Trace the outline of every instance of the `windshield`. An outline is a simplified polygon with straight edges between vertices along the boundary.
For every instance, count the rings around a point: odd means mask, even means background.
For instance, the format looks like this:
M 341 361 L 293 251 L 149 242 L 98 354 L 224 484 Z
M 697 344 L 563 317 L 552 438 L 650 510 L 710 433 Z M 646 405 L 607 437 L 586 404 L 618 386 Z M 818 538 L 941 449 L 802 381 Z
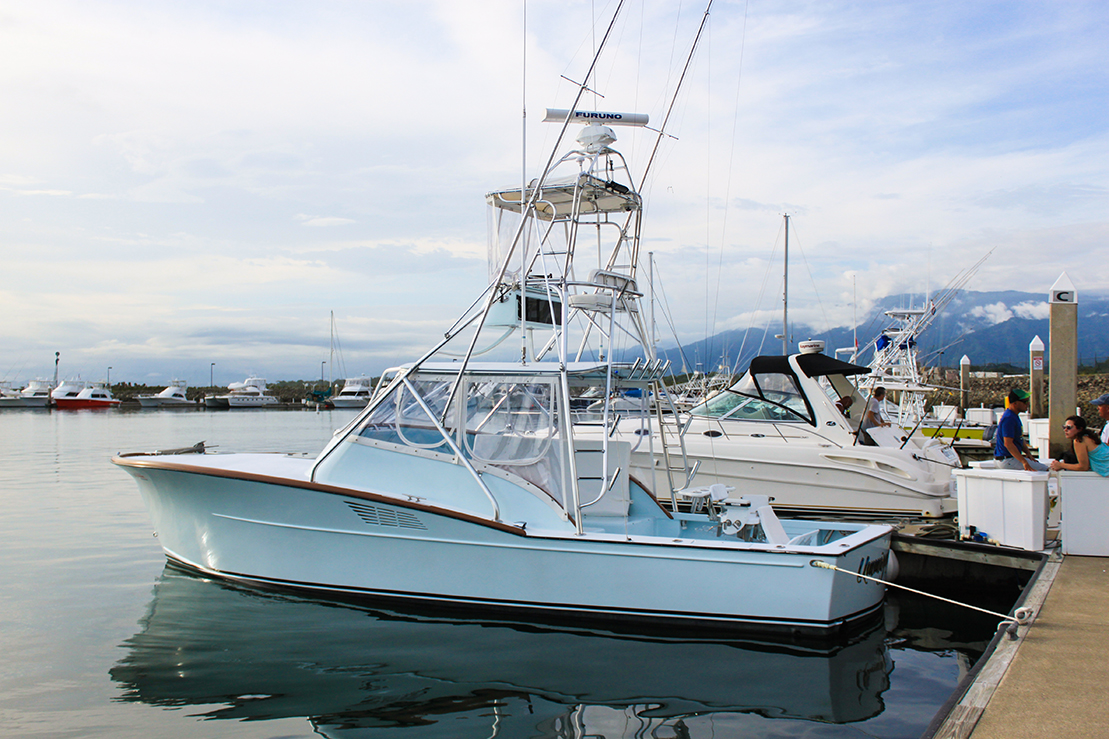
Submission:
M 813 423 L 812 417 L 794 377 L 784 373 L 762 373 L 755 375 L 747 373 L 731 388 L 709 399 L 692 409 L 691 414 L 700 416 L 738 420 L 801 422 Z

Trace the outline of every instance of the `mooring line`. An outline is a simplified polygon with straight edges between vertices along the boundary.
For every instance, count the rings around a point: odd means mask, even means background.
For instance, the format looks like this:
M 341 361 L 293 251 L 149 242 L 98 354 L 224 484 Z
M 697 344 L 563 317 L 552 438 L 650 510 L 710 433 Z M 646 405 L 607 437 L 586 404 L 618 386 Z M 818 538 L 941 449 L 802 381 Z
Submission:
M 892 587 L 977 611 L 997 617 L 1011 624 L 1010 633 L 1015 639 L 1015 626 L 1029 624 L 1034 614 L 1033 609 L 1024 607 L 1016 609 L 1013 616 L 998 613 L 969 604 L 953 600 L 874 577 L 855 572 L 818 560 L 811 560 L 810 565 L 820 568 L 832 570 L 846 574 L 873 581 Z

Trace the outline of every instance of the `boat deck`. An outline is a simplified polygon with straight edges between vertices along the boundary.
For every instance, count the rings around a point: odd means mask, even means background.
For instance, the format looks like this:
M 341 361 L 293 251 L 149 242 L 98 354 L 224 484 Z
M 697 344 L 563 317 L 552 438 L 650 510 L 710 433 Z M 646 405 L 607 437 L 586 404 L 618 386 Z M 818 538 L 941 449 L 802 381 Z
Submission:
M 1003 739 L 1018 737 L 1025 739 L 1109 736 L 1109 701 L 1105 700 L 1105 685 L 1109 683 L 1109 568 L 1109 559 L 1103 558 L 1053 555 L 1037 583 L 1042 601 L 1037 607 L 1035 591 L 1027 603 L 1038 610 L 1034 623 L 1020 629 L 1019 641 L 1003 640 L 970 687 L 933 736 L 946 738 Z

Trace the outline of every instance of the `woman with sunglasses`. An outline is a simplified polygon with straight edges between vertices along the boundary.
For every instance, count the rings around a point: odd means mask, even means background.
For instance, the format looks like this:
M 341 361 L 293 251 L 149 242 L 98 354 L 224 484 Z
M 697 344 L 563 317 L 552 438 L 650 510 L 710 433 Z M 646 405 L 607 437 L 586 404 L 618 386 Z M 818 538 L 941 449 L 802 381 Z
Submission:
M 1060 470 L 1083 471 L 1093 470 L 1102 476 L 1109 476 L 1109 445 L 1103 444 L 1097 434 L 1087 429 L 1087 425 L 1084 419 L 1079 416 L 1071 416 L 1066 419 L 1063 428 L 1066 438 L 1072 442 L 1077 463 L 1067 463 L 1057 460 L 1051 462 L 1050 469 L 1056 471 Z

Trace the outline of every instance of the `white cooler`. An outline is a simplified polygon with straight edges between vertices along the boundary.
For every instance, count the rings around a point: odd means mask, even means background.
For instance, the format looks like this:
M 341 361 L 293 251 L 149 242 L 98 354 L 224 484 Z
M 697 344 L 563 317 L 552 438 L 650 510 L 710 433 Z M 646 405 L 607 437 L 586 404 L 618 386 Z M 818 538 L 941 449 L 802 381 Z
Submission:
M 1062 552 L 1069 555 L 1109 556 L 1109 479 L 1090 471 L 1084 472 L 1060 471 L 1059 482 L 1062 520 L 1061 524 Z
M 960 534 L 969 536 L 971 526 L 1002 545 L 1037 551 L 1044 549 L 1048 507 L 1048 473 L 980 468 L 953 470 L 956 486 Z

